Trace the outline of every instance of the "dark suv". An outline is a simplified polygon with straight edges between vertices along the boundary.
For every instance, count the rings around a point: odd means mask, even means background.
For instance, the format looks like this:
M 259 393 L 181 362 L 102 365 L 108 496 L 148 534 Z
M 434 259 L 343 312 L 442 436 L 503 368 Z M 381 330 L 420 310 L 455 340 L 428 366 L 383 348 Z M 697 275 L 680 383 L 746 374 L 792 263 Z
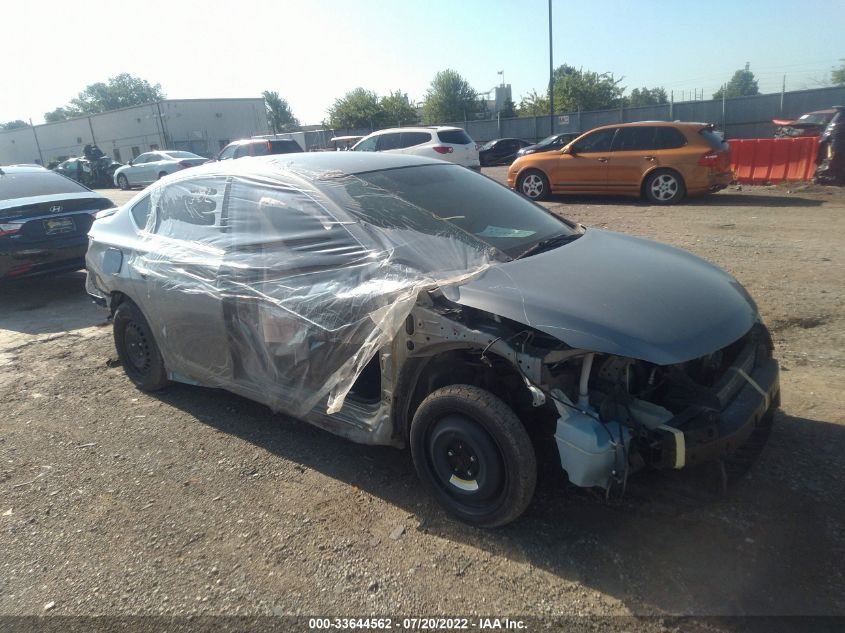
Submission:
M 249 156 L 259 156 L 294 153 L 298 153 L 304 151 L 301 147 L 295 140 L 289 139 L 244 139 L 232 142 L 225 146 L 212 160 L 218 161 L 236 159 Z

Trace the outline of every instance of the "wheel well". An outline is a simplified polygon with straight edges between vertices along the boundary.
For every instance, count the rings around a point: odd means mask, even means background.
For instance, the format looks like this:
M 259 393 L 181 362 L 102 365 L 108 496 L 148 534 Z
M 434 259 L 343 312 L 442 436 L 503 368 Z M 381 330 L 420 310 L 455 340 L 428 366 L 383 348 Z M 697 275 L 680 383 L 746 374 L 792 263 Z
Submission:
M 668 167 L 655 167 L 644 174 L 640 186 L 640 193 L 642 197 L 645 197 L 645 187 L 647 182 L 651 175 L 659 171 L 662 172 L 670 172 L 677 176 L 680 181 L 682 186 L 686 189 L 685 181 L 682 174 L 676 169 Z
M 483 362 L 480 349 L 463 349 L 449 351 L 424 359 L 417 363 L 409 362 L 405 379 L 399 381 L 394 402 L 403 405 L 394 409 L 395 432 L 403 441 L 407 441 L 410 430 L 410 423 L 423 400 L 432 392 L 443 387 L 455 384 L 467 384 L 485 389 L 503 400 L 516 414 L 524 424 L 530 412 L 536 411 L 531 404 L 531 397 L 519 372 L 504 358 L 488 353 Z

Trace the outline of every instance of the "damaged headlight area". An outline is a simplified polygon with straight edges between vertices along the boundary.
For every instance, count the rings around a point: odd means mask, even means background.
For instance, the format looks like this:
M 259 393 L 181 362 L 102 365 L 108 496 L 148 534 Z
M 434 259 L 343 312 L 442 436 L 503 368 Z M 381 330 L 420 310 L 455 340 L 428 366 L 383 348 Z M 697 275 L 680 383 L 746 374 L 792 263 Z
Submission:
M 772 410 L 779 405 L 778 363 L 772 357 L 772 340 L 763 324 L 757 324 L 744 336 L 729 346 L 688 362 L 665 366 L 613 355 L 588 353 L 559 362 L 553 356 L 545 366 L 545 378 L 558 412 L 555 437 L 562 465 L 571 482 L 579 486 L 608 488 L 625 481 L 628 474 L 647 468 L 679 469 L 685 466 L 738 455 L 753 434 L 766 435 L 770 427 Z

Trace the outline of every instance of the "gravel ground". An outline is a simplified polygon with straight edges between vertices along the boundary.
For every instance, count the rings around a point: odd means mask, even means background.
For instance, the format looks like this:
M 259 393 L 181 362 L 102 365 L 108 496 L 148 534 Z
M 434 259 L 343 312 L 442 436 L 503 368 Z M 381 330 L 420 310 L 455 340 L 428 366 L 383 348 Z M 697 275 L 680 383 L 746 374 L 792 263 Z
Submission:
M 608 502 L 593 493 L 541 479 L 535 502 L 516 524 L 494 531 L 475 530 L 447 519 L 419 487 L 408 452 L 355 445 L 226 392 L 181 385 L 153 397 L 136 391 L 118 366 L 105 313 L 85 298 L 82 273 L 27 281 L 0 291 L 0 614 L 122 615 L 135 614 L 462 614 L 529 615 L 701 614 L 714 615 L 845 614 L 845 502 L 841 490 L 841 457 L 845 452 L 845 308 L 843 304 L 845 191 L 808 186 L 731 189 L 668 209 L 624 199 L 558 198 L 548 206 L 577 221 L 665 241 L 690 250 L 731 271 L 750 291 L 772 329 L 782 367 L 783 406 L 769 443 L 754 469 L 724 496 L 716 494 L 716 471 L 637 477 L 624 499 Z M 129 193 L 107 190 L 116 202 L 128 199 Z M 503 167 L 484 171 L 501 180 Z

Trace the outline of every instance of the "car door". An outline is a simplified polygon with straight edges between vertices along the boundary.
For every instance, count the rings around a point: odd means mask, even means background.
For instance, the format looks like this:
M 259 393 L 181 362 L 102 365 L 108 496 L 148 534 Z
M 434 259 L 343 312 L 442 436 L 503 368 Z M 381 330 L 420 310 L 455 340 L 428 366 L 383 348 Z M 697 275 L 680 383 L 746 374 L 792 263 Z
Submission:
M 144 153 L 134 159 L 131 166 L 125 173 L 130 185 L 147 185 L 150 181 L 148 175 L 149 174 L 148 163 L 152 159 L 152 154 L 148 153 Z
M 552 190 L 572 192 L 590 192 L 606 190 L 607 182 L 607 164 L 609 160 L 612 142 L 618 128 L 603 128 L 592 132 L 582 137 L 562 150 L 550 175 L 550 179 Z
M 607 164 L 607 187 L 626 193 L 636 193 L 639 189 L 644 174 L 660 164 L 660 154 L 657 143 L 657 126 L 637 126 L 621 127 L 614 138 L 610 158 Z
M 345 302 L 338 297 L 339 288 L 359 288 L 361 271 L 378 264 L 353 234 L 352 222 L 344 222 L 310 196 L 295 190 L 235 180 L 228 197 L 227 222 L 232 238 L 218 276 L 220 293 L 224 298 L 223 313 L 235 382 L 251 389 L 260 388 L 264 400 L 299 403 L 307 400 L 351 354 L 349 315 L 344 313 Z
M 171 158 L 163 154 L 151 152 L 145 166 L 145 183 L 152 183 L 159 179 L 159 175 L 163 173 L 169 173 L 174 170 L 172 168 L 174 162 Z
M 197 177 L 172 183 L 162 188 L 154 209 L 153 232 L 149 234 L 141 267 L 147 286 L 145 312 L 158 324 L 156 336 L 169 370 L 206 384 L 225 384 L 231 376 L 231 360 L 227 346 L 218 276 L 229 240 L 224 203 L 229 185 L 225 177 Z

